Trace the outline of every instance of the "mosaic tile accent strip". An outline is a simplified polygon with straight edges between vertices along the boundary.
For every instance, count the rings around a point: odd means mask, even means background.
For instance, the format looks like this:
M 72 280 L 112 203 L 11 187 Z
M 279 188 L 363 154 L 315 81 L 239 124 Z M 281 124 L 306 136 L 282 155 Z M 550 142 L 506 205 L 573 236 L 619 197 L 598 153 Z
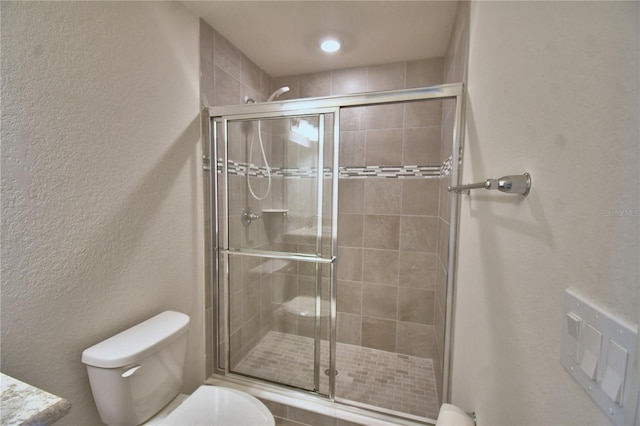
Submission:
M 443 166 L 430 166 L 409 165 L 405 166 L 377 166 L 355 167 L 339 167 L 339 178 L 364 178 L 368 177 L 389 178 L 441 177 L 443 174 Z M 268 177 L 267 168 L 260 166 L 252 165 L 248 167 L 247 163 L 243 163 L 228 161 L 228 168 L 229 174 L 234 175 L 256 177 Z M 315 178 L 317 174 L 317 168 L 271 168 L 271 176 L 294 178 Z M 331 168 L 325 168 L 322 175 L 327 178 L 331 177 Z M 223 162 L 220 158 L 217 163 L 217 172 L 221 175 Z
M 432 360 L 352 345 L 337 343 L 336 356 L 336 364 L 338 372 L 336 379 L 336 397 L 426 418 L 437 418 L 439 406 Z M 313 339 L 296 335 L 270 331 L 242 361 L 232 371 L 305 389 L 311 389 L 313 385 Z M 320 391 L 328 395 L 328 376 L 322 373 L 328 366 L 329 343 L 323 340 L 321 344 L 321 370 Z
M 440 176 L 446 176 L 450 174 L 452 169 L 452 156 L 449 156 L 442 165 L 440 169 Z

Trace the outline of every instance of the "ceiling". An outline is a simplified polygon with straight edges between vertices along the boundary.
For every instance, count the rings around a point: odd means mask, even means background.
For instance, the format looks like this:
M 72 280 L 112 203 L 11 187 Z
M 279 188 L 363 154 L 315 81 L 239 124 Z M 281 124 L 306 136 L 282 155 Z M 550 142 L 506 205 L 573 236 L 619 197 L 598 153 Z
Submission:
M 273 77 L 428 58 L 444 56 L 455 18 L 458 1 L 281 1 L 184 1 L 185 6 L 212 26 L 264 70 Z M 343 47 L 339 52 L 332 54 L 323 53 L 319 47 L 320 38 L 331 35 L 341 39 Z

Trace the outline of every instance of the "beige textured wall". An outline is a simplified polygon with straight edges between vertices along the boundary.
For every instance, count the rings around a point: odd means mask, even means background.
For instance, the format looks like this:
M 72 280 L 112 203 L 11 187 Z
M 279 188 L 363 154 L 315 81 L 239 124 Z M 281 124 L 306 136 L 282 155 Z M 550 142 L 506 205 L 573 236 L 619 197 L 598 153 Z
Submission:
M 471 4 L 468 94 L 463 180 L 469 182 L 511 173 L 531 172 L 534 188 L 526 198 L 477 192 L 461 197 L 461 214 L 453 372 L 453 403 L 477 412 L 479 425 L 551 424 L 609 424 L 608 420 L 559 364 L 564 292 L 570 286 L 636 325 L 639 319 L 640 280 L 638 266 L 639 250 L 639 146 L 638 142 L 639 8 L 638 2 L 479 2 Z M 613 210 L 631 210 L 636 215 L 607 216 Z
M 203 342 L 202 214 L 198 69 L 198 21 L 178 3 L 34 2 L 2 2 L 2 253 L 2 371 L 68 399 L 74 407 L 61 424 L 99 424 L 81 354 L 83 349 L 168 308 L 189 314 L 192 319 L 184 391 L 192 391 L 203 378 L 204 351 Z

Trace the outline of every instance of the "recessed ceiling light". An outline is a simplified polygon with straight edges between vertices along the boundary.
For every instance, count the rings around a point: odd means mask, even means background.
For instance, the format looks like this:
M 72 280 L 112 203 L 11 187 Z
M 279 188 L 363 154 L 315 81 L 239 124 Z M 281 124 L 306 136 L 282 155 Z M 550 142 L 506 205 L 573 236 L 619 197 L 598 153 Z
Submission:
M 329 53 L 333 53 L 338 51 L 341 47 L 341 46 L 340 42 L 336 39 L 330 38 L 326 38 L 328 39 L 323 39 L 320 44 L 321 49 L 325 52 Z

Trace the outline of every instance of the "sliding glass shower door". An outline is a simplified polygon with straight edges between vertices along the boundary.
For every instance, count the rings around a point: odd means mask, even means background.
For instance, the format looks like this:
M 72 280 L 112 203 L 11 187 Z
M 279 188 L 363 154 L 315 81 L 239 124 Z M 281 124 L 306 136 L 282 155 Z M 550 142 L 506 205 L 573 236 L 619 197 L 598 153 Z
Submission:
M 264 112 L 220 117 L 215 120 L 215 143 L 218 162 L 217 184 L 218 198 L 218 279 L 220 283 L 217 310 L 219 327 L 218 368 L 227 372 L 248 376 L 329 395 L 333 386 L 327 381 L 331 374 L 324 374 L 335 368 L 335 346 L 329 343 L 335 331 L 336 228 L 335 197 L 338 176 L 334 157 L 338 134 L 338 109 L 317 109 L 289 114 Z

